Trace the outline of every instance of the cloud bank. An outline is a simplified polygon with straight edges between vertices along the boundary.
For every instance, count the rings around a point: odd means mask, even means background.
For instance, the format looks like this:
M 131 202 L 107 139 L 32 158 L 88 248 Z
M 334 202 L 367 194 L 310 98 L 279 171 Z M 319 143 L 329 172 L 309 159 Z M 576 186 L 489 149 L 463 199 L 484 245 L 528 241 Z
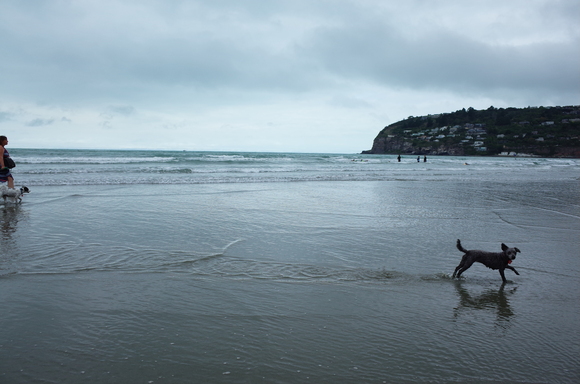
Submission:
M 0 131 L 9 137 L 13 147 L 55 147 L 328 152 L 356 152 L 368 148 L 381 127 L 409 116 L 453 111 L 457 109 L 539 105 L 567 105 L 580 103 L 580 3 L 569 0 L 486 1 L 412 0 L 403 2 L 374 0 L 292 1 L 225 0 L 203 1 L 8 1 L 0 3 L 0 83 Z

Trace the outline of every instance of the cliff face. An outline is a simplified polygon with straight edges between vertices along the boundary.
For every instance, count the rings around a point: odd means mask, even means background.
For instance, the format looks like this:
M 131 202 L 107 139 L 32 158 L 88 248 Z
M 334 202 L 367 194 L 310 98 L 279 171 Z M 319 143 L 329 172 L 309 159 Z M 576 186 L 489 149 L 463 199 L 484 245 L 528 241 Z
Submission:
M 477 111 L 472 108 L 449 113 L 408 118 L 385 127 L 374 140 L 372 149 L 361 152 L 366 154 L 466 155 L 526 154 L 547 157 L 580 157 L 580 106 L 569 106 L 567 107 L 539 107 L 498 109 L 491 107 L 486 110 Z
M 392 137 L 375 137 L 373 144 L 372 149 L 361 153 L 366 154 L 408 154 L 425 155 L 429 154 L 434 155 L 456 155 L 460 156 L 465 154 L 463 147 L 451 145 L 441 145 L 437 146 L 433 145 L 414 146 L 412 141 L 407 141 L 403 138 L 394 136 Z

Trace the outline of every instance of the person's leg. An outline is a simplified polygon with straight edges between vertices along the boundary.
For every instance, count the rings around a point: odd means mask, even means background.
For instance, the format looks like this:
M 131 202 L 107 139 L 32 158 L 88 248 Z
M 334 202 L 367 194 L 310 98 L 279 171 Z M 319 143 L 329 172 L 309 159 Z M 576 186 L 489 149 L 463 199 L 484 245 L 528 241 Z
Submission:
M 8 176 L 8 188 L 14 188 L 14 178 L 10 176 L 9 178 Z

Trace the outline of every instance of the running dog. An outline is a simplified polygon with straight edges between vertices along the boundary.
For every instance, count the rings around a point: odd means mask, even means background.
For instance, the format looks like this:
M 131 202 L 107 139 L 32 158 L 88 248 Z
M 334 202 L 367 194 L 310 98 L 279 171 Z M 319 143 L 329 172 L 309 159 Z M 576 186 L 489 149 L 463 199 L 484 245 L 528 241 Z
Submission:
M 505 268 L 512 270 L 517 275 L 519 275 L 515 268 L 509 265 L 516 258 L 516 254 L 521 251 L 517 248 L 510 248 L 504 244 L 501 244 L 502 252 L 489 252 L 478 250 L 467 250 L 463 248 L 459 239 L 458 238 L 456 246 L 459 251 L 464 252 L 464 254 L 460 263 L 455 269 L 453 274 L 453 278 L 457 277 L 459 278 L 463 272 L 472 266 L 474 262 L 479 262 L 491 269 L 498 270 L 504 283 L 507 281 L 504 274 Z
M 23 186 L 18 189 L 8 188 L 4 185 L 0 185 L 0 193 L 5 203 L 9 197 L 14 202 L 21 202 L 22 200 L 22 196 L 26 193 L 30 193 L 29 187 Z

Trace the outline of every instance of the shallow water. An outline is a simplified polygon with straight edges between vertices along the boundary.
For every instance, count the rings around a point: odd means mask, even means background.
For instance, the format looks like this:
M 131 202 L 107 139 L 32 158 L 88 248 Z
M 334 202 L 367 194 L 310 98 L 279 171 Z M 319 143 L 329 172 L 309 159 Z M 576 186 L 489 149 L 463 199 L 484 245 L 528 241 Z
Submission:
M 242 181 L 237 170 L 227 177 L 228 165 L 221 164 L 209 180 L 191 173 L 170 173 L 170 184 L 143 183 L 141 178 L 158 178 L 133 169 L 126 172 L 131 183 L 113 183 L 115 171 L 94 177 L 93 166 L 99 166 L 110 153 L 97 155 L 90 165 L 70 161 L 76 172 L 34 173 L 35 167 L 56 166 L 35 152 L 37 160 L 19 163 L 15 176 L 33 190 L 20 205 L 0 205 L 0 382 L 117 383 L 294 383 L 471 382 L 576 383 L 580 377 L 580 321 L 580 206 L 578 163 L 571 160 L 525 159 L 525 167 L 510 159 L 436 159 L 427 164 L 397 163 L 386 157 L 368 157 L 368 163 L 355 163 L 345 155 L 287 155 L 265 160 L 243 159 L 232 166 L 244 170 L 243 163 L 264 163 Z M 458 280 L 449 278 L 462 255 L 454 246 L 458 237 L 467 249 L 499 250 L 501 241 L 522 251 L 513 264 L 521 275 L 506 271 L 509 284 L 502 285 L 499 273 L 476 264 Z M 292 171 L 266 171 L 283 163 Z

